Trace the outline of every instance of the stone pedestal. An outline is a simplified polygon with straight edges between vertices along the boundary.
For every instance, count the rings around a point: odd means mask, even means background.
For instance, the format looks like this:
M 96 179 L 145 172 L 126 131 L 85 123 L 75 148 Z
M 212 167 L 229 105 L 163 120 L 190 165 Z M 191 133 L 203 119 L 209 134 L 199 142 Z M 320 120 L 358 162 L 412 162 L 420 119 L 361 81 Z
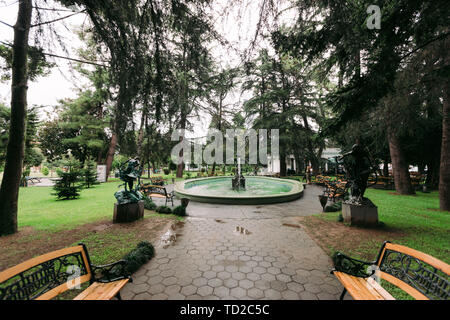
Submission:
M 115 203 L 114 210 L 113 223 L 121 223 L 132 222 L 143 218 L 144 214 L 144 201 L 139 201 L 138 203 L 120 204 Z
M 376 206 L 369 200 L 369 204 L 359 205 L 349 204 L 344 202 L 342 205 L 342 214 L 344 221 L 353 225 L 365 227 L 373 227 L 378 225 L 378 210 Z

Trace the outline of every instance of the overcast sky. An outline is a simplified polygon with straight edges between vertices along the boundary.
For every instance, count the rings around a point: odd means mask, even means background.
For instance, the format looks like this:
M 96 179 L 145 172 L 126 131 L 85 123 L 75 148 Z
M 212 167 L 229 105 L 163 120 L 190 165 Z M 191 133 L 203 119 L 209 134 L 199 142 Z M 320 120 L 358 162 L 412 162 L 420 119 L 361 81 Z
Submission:
M 227 15 L 224 14 L 224 9 L 227 4 L 227 0 L 216 0 L 213 9 L 216 20 L 215 26 L 217 31 L 229 41 L 236 50 L 228 50 L 219 46 L 212 46 L 212 54 L 222 67 L 235 66 L 240 63 L 239 55 L 246 50 L 253 39 L 259 18 L 258 8 L 262 0 L 242 0 L 242 4 L 229 11 Z M 72 77 L 70 62 L 66 60 L 49 58 L 58 65 L 52 70 L 51 74 L 45 77 L 41 77 L 29 83 L 28 98 L 29 105 L 40 105 L 45 106 L 44 110 L 50 111 L 59 99 L 76 97 L 75 87 L 80 87 L 84 84 Z M 87 20 L 86 14 L 79 14 L 55 23 L 52 25 L 62 37 L 66 48 L 69 52 L 69 56 L 76 57 L 75 50 L 83 45 L 73 31 L 81 28 Z M 13 26 L 17 18 L 18 6 L 18 0 L 0 0 L 0 21 Z M 13 29 L 5 24 L 0 23 L 0 40 L 11 44 L 13 40 Z M 11 91 L 10 82 L 0 83 L 0 102 L 9 105 Z M 209 123 L 208 117 L 204 117 L 196 128 L 203 127 L 195 135 L 204 133 Z M 52 46 L 44 51 L 60 55 L 67 56 L 59 46 Z M 238 102 L 240 98 L 246 100 L 237 92 L 228 96 L 228 103 Z M 293 21 L 293 14 L 287 11 L 285 21 Z M 49 1 L 46 7 L 61 7 Z M 258 45 L 263 47 L 267 46 L 259 40 Z M 289 2 L 285 1 L 281 7 L 285 8 Z M 41 111 L 41 118 L 46 118 L 45 113 Z M 60 16 L 66 16 L 68 12 L 62 12 Z

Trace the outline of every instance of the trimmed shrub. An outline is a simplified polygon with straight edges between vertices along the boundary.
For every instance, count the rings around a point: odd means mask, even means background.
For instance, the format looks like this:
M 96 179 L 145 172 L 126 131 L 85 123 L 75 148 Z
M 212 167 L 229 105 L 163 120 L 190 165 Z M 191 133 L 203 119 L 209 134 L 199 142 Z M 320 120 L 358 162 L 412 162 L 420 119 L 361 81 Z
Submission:
M 124 269 L 127 274 L 131 274 L 137 271 L 140 267 L 151 259 L 154 255 L 154 247 L 150 242 L 146 241 L 141 241 L 143 242 L 138 243 L 137 247 L 123 257 L 126 263 Z
M 48 168 L 44 166 L 41 170 L 41 173 L 45 176 L 47 176 L 49 173 L 49 169 Z
M 181 216 L 181 217 L 186 216 L 186 208 L 183 206 L 178 206 L 174 208 L 173 213 L 174 215 Z
M 150 210 L 155 210 L 157 207 L 157 205 L 153 202 L 151 198 L 147 197 L 144 197 L 144 205 L 145 209 Z
M 163 214 L 171 214 L 172 212 L 171 208 L 167 206 L 160 206 L 156 208 L 156 212 Z

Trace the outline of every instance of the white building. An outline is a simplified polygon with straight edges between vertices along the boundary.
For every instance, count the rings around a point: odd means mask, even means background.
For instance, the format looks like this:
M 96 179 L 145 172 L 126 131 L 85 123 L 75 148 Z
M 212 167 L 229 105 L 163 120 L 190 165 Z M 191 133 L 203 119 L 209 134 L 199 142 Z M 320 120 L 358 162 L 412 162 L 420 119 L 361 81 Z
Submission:
M 279 157 L 274 157 L 268 156 L 268 163 L 267 168 L 260 168 L 260 175 L 267 175 L 276 174 L 280 173 L 280 161 Z M 328 159 L 333 158 L 340 155 L 341 150 L 337 148 L 326 148 L 322 153 L 322 159 Z M 286 157 L 286 170 L 297 170 L 297 164 L 294 155 L 290 155 Z M 327 162 L 324 169 L 327 171 Z

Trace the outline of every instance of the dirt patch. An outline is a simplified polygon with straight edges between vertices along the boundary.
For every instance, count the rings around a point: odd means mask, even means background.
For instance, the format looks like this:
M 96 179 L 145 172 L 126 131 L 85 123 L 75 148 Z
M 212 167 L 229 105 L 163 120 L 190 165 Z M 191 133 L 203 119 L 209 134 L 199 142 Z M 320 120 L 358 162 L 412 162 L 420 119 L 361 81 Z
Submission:
M 29 227 L 21 228 L 19 232 L 10 236 L 0 237 L 0 267 L 0 271 L 25 261 L 34 257 L 78 243 L 87 237 L 95 236 L 101 239 L 104 238 L 107 242 L 109 236 L 114 235 L 119 236 L 123 234 L 138 241 L 146 240 L 154 244 L 175 220 L 168 218 L 151 217 L 144 220 L 126 224 L 114 224 L 107 220 L 104 220 L 93 223 L 82 225 L 69 230 L 65 230 L 54 232 L 35 230 Z M 99 248 L 92 248 L 88 247 L 88 250 Z
M 309 236 L 330 256 L 336 251 L 347 252 L 352 252 L 358 254 L 364 259 L 371 260 L 375 258 L 373 254 L 380 248 L 382 243 L 388 240 L 392 241 L 405 235 L 398 230 L 391 229 L 386 227 L 379 229 L 368 229 L 345 225 L 344 223 L 329 221 L 313 216 L 306 217 L 296 217 L 298 223 L 302 225 Z

